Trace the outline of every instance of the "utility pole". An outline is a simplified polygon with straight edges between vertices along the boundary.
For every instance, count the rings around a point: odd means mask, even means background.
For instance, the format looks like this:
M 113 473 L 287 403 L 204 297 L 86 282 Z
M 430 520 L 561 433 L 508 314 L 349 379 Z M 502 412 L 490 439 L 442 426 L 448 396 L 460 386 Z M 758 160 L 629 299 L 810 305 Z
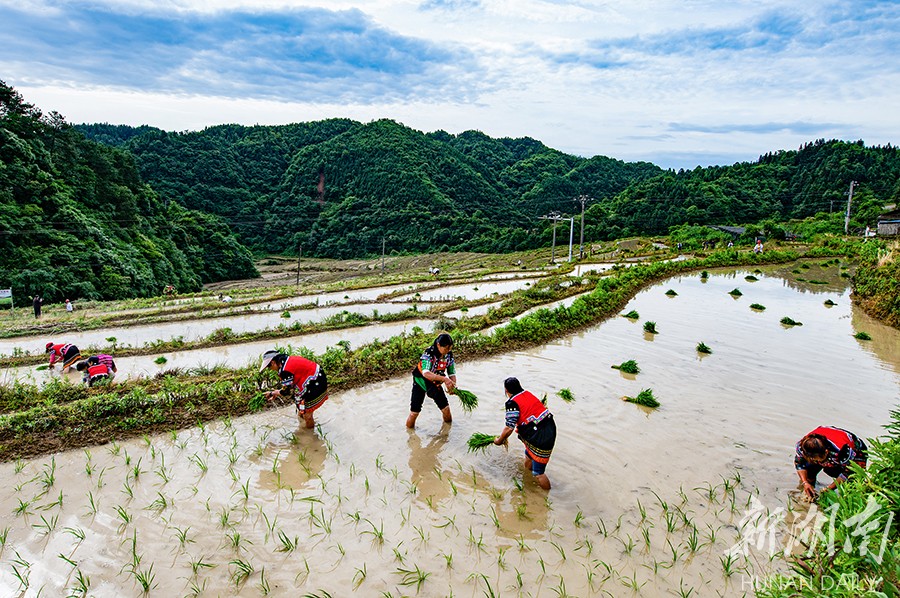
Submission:
M 384 235 L 382 238 L 382 252 L 381 269 L 381 273 L 383 277 L 385 270 L 385 246 L 386 241 Z
M 569 251 L 568 262 L 572 262 L 573 248 L 574 224 L 574 217 L 570 217 L 570 230 Z
M 848 234 L 849 222 L 851 205 L 854 187 L 857 185 L 857 181 L 851 181 L 848 193 L 848 199 L 845 217 L 845 225 L 844 230 L 845 234 Z
M 579 259 L 584 259 L 583 243 L 584 245 L 584 218 L 585 206 L 587 202 L 592 199 L 585 195 L 581 195 L 575 198 L 576 202 L 580 203 L 581 207 L 580 239 L 580 250 Z
M 556 224 L 560 217 L 559 212 L 552 212 L 547 216 L 543 216 L 539 219 L 551 220 L 553 221 L 552 228 L 552 232 L 553 234 L 552 239 L 551 260 L 551 264 L 555 262 L 555 252 L 556 230 Z
M 298 258 L 297 267 L 296 286 L 299 286 L 300 280 L 300 262 L 302 255 L 302 243 L 298 245 Z

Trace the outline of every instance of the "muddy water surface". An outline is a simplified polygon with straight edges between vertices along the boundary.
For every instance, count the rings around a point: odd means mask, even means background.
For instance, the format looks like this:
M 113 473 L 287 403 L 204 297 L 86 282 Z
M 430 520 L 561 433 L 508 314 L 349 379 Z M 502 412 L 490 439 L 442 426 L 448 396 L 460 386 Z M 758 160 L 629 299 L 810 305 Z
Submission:
M 320 429 L 300 429 L 290 407 L 169 435 L 1 465 L 0 505 L 9 529 L 0 559 L 0 596 L 18 596 L 25 577 L 29 595 L 60 595 L 77 586 L 79 573 L 90 578 L 92 596 L 139 595 L 141 578 L 152 577 L 153 595 L 258 596 L 267 587 L 274 596 L 327 591 L 334 596 L 422 595 L 623 596 L 752 595 L 749 575 L 786 567 L 758 552 L 725 568 L 722 554 L 741 538 L 737 528 L 753 493 L 769 509 L 786 506 L 797 479 L 792 466 L 793 442 L 819 424 L 840 425 L 868 438 L 879 433 L 897 399 L 899 332 L 870 321 L 851 307 L 847 290 L 835 275 L 832 289 L 799 283 L 772 270 L 750 284 L 741 272 L 714 272 L 705 284 L 696 275 L 672 279 L 644 290 L 626 307 L 642 314 L 638 323 L 619 318 L 533 350 L 473 362 L 458 354 L 459 385 L 479 395 L 479 409 L 466 415 L 451 396 L 454 423 L 442 426 L 436 406 L 426 403 L 415 432 L 404 429 L 411 381 L 406 377 L 337 394 L 316 413 Z M 465 440 L 474 432 L 498 433 L 502 427 L 502 379 L 517 374 L 527 389 L 547 394 L 560 434 L 547 472 L 555 487 L 544 494 L 521 469 L 519 441 L 473 454 L 465 451 Z M 619 399 L 651 387 L 663 406 L 650 413 Z M 628 377 L 609 367 L 628 359 L 638 360 L 642 373 Z M 660 333 L 646 338 L 640 324 L 654 320 Z M 785 329 L 778 321 L 786 314 L 804 325 Z M 565 404 L 555 393 L 570 388 L 576 401 Z M 865 328 L 874 341 L 857 341 L 851 334 Z M 701 340 L 713 349 L 703 358 L 694 349 Z M 766 305 L 765 312 L 750 311 L 750 302 Z M 727 293 L 737 286 L 744 294 L 736 299 Z

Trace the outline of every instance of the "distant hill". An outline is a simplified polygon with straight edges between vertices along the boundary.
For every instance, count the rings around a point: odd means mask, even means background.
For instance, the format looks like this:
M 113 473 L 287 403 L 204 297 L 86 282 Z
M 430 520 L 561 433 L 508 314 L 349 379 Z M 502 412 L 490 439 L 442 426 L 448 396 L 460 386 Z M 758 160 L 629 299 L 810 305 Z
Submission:
M 550 222 L 539 219 L 553 211 L 578 216 L 580 209 L 574 198 L 588 196 L 584 238 L 595 241 L 642 234 L 667 234 L 670 227 L 688 224 L 745 224 L 833 213 L 830 226 L 840 230 L 850 181 L 857 181 L 852 214 L 853 226 L 872 225 L 883 204 L 899 199 L 900 157 L 895 146 L 868 147 L 862 142 L 816 140 L 795 150 L 769 153 L 755 161 L 675 172 L 644 162 L 628 163 L 605 156 L 579 157 L 555 150 L 534 139 L 495 139 L 477 131 L 423 133 L 389 120 L 361 123 L 343 118 L 278 126 L 221 125 L 194 132 L 166 132 L 151 128 L 94 124 L 77 126 L 85 135 L 132 152 L 141 175 L 163 199 L 221 217 L 254 250 L 293 254 L 302 243 L 304 255 L 345 258 L 380 254 L 383 238 L 388 251 L 411 252 L 440 251 L 502 252 L 550 245 Z M 324 184 L 323 202 L 318 201 L 320 176 Z
M 251 254 L 218 218 L 163 199 L 140 178 L 131 153 L 88 140 L 57 113 L 45 114 L 0 80 L 0 288 L 11 288 L 19 306 L 26 303 L 26 297 L 39 293 L 48 301 L 71 299 L 104 299 L 159 295 L 165 285 L 172 284 L 182 292 L 199 290 L 204 282 L 256 276 Z

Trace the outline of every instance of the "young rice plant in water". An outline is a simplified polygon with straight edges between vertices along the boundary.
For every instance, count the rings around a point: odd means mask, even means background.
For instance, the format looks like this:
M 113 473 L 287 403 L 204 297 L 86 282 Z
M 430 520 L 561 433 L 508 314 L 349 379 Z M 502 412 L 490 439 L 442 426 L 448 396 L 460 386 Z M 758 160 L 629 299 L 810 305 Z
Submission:
M 611 368 L 620 370 L 625 373 L 632 374 L 637 374 L 640 372 L 640 368 L 635 360 L 628 360 L 618 365 L 612 365 Z

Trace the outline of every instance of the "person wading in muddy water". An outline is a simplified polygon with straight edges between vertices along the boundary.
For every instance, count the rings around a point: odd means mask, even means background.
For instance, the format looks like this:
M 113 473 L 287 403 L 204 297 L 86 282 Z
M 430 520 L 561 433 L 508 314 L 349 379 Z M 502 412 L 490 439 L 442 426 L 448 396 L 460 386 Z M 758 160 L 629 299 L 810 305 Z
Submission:
M 503 445 L 515 430 L 525 447 L 524 467 L 531 470 L 535 480 L 542 489 L 549 490 L 551 486 L 545 470 L 555 443 L 557 433 L 553 416 L 543 403 L 532 393 L 523 389 L 518 379 L 513 376 L 504 380 L 504 388 L 507 398 L 506 405 L 505 426 L 500 435 L 495 438 L 494 444 Z
M 833 482 L 822 491 L 835 489 L 839 483 L 845 482 L 852 473 L 849 463 L 853 462 L 865 469 L 867 462 L 867 447 L 863 441 L 852 433 L 840 428 L 820 426 L 803 437 L 796 445 L 795 467 L 806 496 L 811 500 L 815 500 L 818 496 L 816 489 L 817 475 L 821 470 L 833 478 Z
M 289 356 L 274 350 L 264 352 L 260 372 L 270 369 L 278 372 L 283 387 L 279 390 L 274 390 L 266 393 L 265 398 L 269 401 L 292 398 L 296 406 L 298 416 L 304 420 L 306 428 L 313 428 L 315 424 L 312 413 L 328 400 L 327 381 L 325 373 L 317 363 L 300 356 Z
M 444 423 L 452 423 L 452 417 L 449 402 L 442 385 L 446 385 L 448 392 L 452 393 L 456 386 L 455 364 L 452 352 L 453 340 L 449 334 L 441 333 L 436 339 L 433 344 L 424 351 L 418 363 L 412 372 L 413 380 L 410 403 L 410 413 L 406 421 L 406 428 L 414 428 L 426 396 L 430 397 L 441 411 Z
M 79 350 L 75 345 L 66 343 L 56 344 L 52 342 L 48 342 L 45 347 L 46 351 L 49 355 L 49 368 L 53 370 L 55 362 L 62 362 L 62 372 L 67 373 L 75 363 L 81 359 L 81 355 Z

